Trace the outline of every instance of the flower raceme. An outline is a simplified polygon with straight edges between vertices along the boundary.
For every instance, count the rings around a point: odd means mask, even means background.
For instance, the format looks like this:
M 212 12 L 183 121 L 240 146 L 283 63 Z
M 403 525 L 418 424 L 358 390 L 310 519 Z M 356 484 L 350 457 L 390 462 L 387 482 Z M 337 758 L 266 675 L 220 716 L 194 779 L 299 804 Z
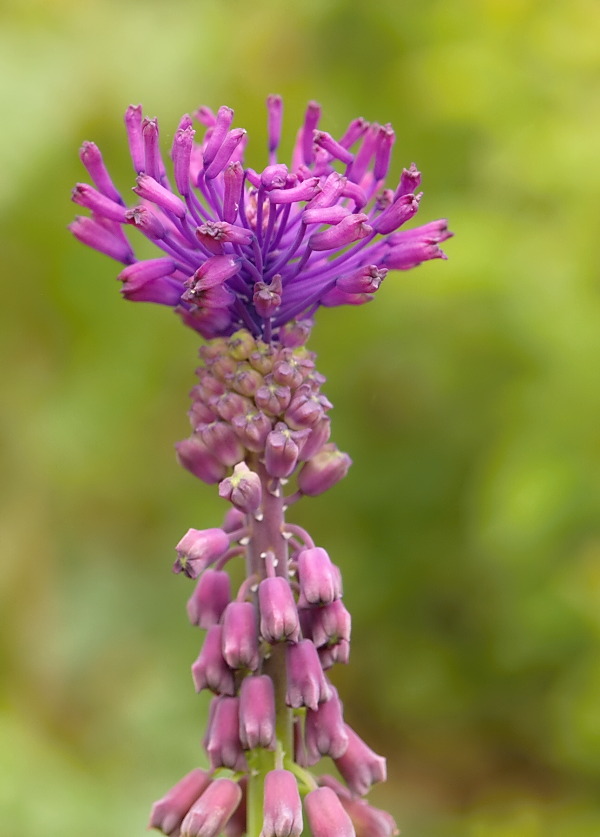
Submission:
M 421 175 L 414 164 L 403 171 L 395 190 L 384 185 L 395 137 L 391 126 L 354 119 L 339 140 L 319 128 L 321 108 L 312 101 L 308 107 L 288 166 L 277 159 L 282 126 L 282 101 L 277 95 L 267 98 L 269 163 L 261 173 L 243 165 L 246 131 L 233 127 L 233 110 L 222 106 L 215 115 L 207 106 L 181 119 L 171 146 L 172 180 L 168 175 L 159 146 L 158 121 L 143 116 L 141 106 L 129 106 L 125 119 L 131 157 L 137 177 L 133 191 L 141 202 L 128 209 L 107 170 L 97 145 L 84 142 L 79 155 L 94 185 L 76 184 L 72 200 L 92 213 L 78 218 L 69 226 L 76 239 L 124 264 L 119 276 L 124 298 L 161 304 L 174 308 L 186 324 L 206 338 L 229 335 L 243 327 L 254 337 L 270 342 L 294 319 L 309 319 L 319 307 L 370 302 L 389 270 L 405 270 L 431 259 L 446 257 L 438 245 L 451 235 L 443 219 L 409 229 L 399 229 L 418 213 Z M 135 227 L 161 251 L 160 257 L 138 260 L 124 231 Z M 207 129 L 199 143 L 196 126 Z
M 231 505 L 220 528 L 189 529 L 177 545 L 173 571 L 197 583 L 186 606 L 190 622 L 207 632 L 191 673 L 196 690 L 212 692 L 204 747 L 209 768 L 190 772 L 153 806 L 149 825 L 172 837 L 299 837 L 305 819 L 315 837 L 388 837 L 398 834 L 393 818 L 363 801 L 372 784 L 386 779 L 386 763 L 344 722 L 342 702 L 329 679 L 329 669 L 349 659 L 351 616 L 344 604 L 341 571 L 303 528 L 286 522 L 286 512 L 298 499 L 321 495 L 346 476 L 352 460 L 330 441 L 330 402 L 321 390 L 326 379 L 316 370 L 316 356 L 305 347 L 317 307 L 364 303 L 372 299 L 390 269 L 404 270 L 445 255 L 438 245 L 451 235 L 444 220 L 400 230 L 418 212 L 420 175 L 414 164 L 403 171 L 396 189 L 383 186 L 395 137 L 391 127 L 354 120 L 339 140 L 319 128 L 320 107 L 309 103 L 288 168 L 277 159 L 283 108 L 278 96 L 268 98 L 268 166 L 260 173 L 242 164 L 246 132 L 233 126 L 233 111 L 223 106 L 216 114 L 203 107 L 193 116 L 207 131 L 198 143 L 192 117 L 183 117 L 172 141 L 170 180 L 160 151 L 157 120 L 142 117 L 141 107 L 129 107 L 125 119 L 140 204 L 127 209 L 94 143 L 84 143 L 80 156 L 95 186 L 77 184 L 72 199 L 92 212 L 75 220 L 70 229 L 79 240 L 124 264 L 119 276 L 125 298 L 168 305 L 204 337 L 189 416 L 193 434 L 176 445 L 179 463 L 202 482 L 218 485 L 219 496 Z M 134 226 L 163 252 L 156 258 L 138 261 L 124 232 Z M 315 778 L 309 769 L 323 756 L 331 757 L 345 785 L 332 777 Z M 226 565 L 241 558 L 246 573 L 236 592 Z

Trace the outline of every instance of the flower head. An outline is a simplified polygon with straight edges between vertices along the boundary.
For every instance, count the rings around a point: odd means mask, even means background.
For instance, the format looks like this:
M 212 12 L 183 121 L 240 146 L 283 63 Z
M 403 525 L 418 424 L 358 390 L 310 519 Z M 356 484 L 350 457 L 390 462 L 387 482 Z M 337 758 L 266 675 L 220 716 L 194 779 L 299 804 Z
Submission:
M 243 165 L 246 131 L 232 127 L 233 110 L 222 106 L 216 114 L 204 106 L 193 115 L 205 132 L 198 142 L 194 119 L 185 114 L 175 133 L 171 150 L 173 186 L 160 151 L 157 119 L 143 118 L 141 106 L 130 106 L 125 116 L 130 151 L 137 178 L 133 191 L 141 201 L 129 210 L 110 178 L 98 148 L 92 143 L 83 144 L 80 155 L 94 185 L 77 184 L 72 200 L 91 211 L 91 217 L 78 217 L 70 228 L 77 239 L 126 265 L 119 275 L 123 296 L 134 301 L 148 301 L 173 307 L 186 323 L 207 338 L 230 335 L 242 327 L 269 343 L 275 337 L 283 342 L 287 324 L 310 319 L 318 307 L 369 302 L 389 270 L 410 268 L 430 259 L 446 257 L 438 245 L 451 235 L 444 220 L 397 232 L 418 211 L 420 175 L 414 164 L 404 171 L 395 190 L 383 186 L 395 137 L 391 126 L 354 120 L 339 140 L 318 127 L 322 109 L 314 102 L 309 103 L 289 166 L 277 160 L 282 114 L 282 99 L 273 95 L 267 100 L 269 163 L 261 173 Z M 138 260 L 124 231 L 133 226 L 161 250 L 160 258 Z

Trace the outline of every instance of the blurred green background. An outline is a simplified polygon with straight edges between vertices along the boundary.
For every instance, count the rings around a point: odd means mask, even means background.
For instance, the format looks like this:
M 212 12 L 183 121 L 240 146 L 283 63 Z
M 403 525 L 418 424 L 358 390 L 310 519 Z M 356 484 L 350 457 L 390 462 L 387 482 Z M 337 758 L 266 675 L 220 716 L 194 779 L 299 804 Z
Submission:
M 598 837 L 600 830 L 600 695 L 599 366 L 600 8 L 596 0 L 480 0 L 245 2 L 238 0 L 4 0 L 0 5 L 0 185 L 2 402 L 0 816 L 2 835 L 126 837 L 143 834 L 150 803 L 198 761 L 207 699 L 194 694 L 188 670 L 201 639 L 186 623 L 184 607 L 191 586 L 169 572 L 174 545 L 188 527 L 215 526 L 224 510 L 220 500 L 174 464 L 173 443 L 187 434 L 187 392 L 193 383 L 198 339 L 165 309 L 122 303 L 114 280 L 118 265 L 72 241 L 65 228 L 77 209 L 68 201 L 71 185 L 85 176 L 76 154 L 83 139 L 96 140 L 122 190 L 133 184 L 121 116 L 128 103 L 141 101 L 160 121 L 167 146 L 181 114 L 202 104 L 234 106 L 237 124 L 250 130 L 249 163 L 264 165 L 265 96 L 277 91 L 286 98 L 286 149 L 290 148 L 307 99 L 322 102 L 325 128 L 337 134 L 356 116 L 394 124 L 397 134 L 391 181 L 414 159 L 424 174 L 420 222 L 447 216 L 457 236 L 445 246 L 450 259 L 389 277 L 373 305 L 321 312 L 313 342 L 334 404 L 334 438 L 355 460 L 349 478 L 327 496 L 303 502 L 294 514 L 345 570 L 346 603 L 354 617 L 353 659 L 336 675 L 349 719 L 376 749 L 388 755 L 390 782 L 372 793 L 374 803 L 391 809 L 406 837 Z

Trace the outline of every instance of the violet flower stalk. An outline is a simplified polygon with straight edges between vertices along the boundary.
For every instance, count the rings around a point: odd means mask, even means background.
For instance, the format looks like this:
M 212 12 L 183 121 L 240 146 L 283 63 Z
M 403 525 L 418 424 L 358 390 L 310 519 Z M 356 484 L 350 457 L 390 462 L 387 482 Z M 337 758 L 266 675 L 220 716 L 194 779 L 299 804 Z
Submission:
M 70 225 L 75 238 L 124 264 L 119 276 L 124 298 L 169 306 L 205 339 L 189 412 L 192 435 L 175 446 L 180 464 L 206 484 L 218 484 L 219 495 L 232 505 L 221 527 L 188 531 L 177 544 L 173 571 L 196 581 L 187 606 L 191 623 L 206 630 L 205 641 L 192 668 L 194 687 L 214 693 L 204 743 L 210 770 L 189 773 L 153 808 L 150 825 L 171 836 L 208 837 L 218 834 L 281 837 L 301 834 L 304 814 L 315 837 L 350 835 L 388 837 L 398 832 L 392 817 L 361 800 L 374 782 L 386 780 L 385 759 L 373 752 L 343 720 L 343 705 L 325 671 L 349 658 L 351 616 L 343 604 L 341 571 L 303 529 L 286 521 L 287 509 L 300 498 L 324 493 L 346 475 L 352 460 L 330 441 L 330 409 L 314 354 L 305 347 L 317 308 L 370 302 L 390 270 L 404 270 L 445 255 L 438 245 L 451 235 L 444 219 L 401 230 L 420 208 L 420 175 L 414 164 L 403 171 L 395 190 L 384 185 L 395 135 L 391 127 L 355 119 L 338 140 L 319 128 L 321 108 L 310 102 L 288 166 L 277 158 L 282 122 L 282 99 L 268 98 L 268 164 L 260 173 L 243 165 L 246 132 L 233 126 L 233 111 L 223 106 L 216 114 L 206 107 L 182 118 L 171 145 L 171 177 L 160 150 L 158 120 L 143 117 L 141 107 L 129 107 L 125 119 L 139 202 L 129 209 L 116 188 L 94 143 L 84 143 L 80 156 L 94 185 L 77 184 L 72 199 L 91 213 Z M 134 226 L 160 250 L 156 258 L 138 260 L 126 234 Z M 332 757 L 346 785 L 333 779 L 318 783 L 309 768 L 325 755 Z M 237 592 L 231 590 L 227 563 L 244 560 L 246 577 Z M 196 124 L 207 129 L 198 143 Z

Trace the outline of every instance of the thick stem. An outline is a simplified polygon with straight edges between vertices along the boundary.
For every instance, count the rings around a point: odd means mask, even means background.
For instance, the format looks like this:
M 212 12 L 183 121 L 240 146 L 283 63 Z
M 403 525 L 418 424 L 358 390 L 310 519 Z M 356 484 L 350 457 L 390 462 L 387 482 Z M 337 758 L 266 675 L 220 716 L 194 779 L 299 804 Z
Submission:
M 273 753 L 262 749 L 258 748 L 248 753 L 248 763 L 249 769 L 246 794 L 247 806 L 247 812 L 246 833 L 247 837 L 259 837 L 263 823 L 263 810 L 264 780 L 267 773 L 274 768 Z
M 268 475 L 263 465 L 256 460 L 250 466 L 260 475 L 262 486 L 262 506 L 260 520 L 250 515 L 248 521 L 250 532 L 250 538 L 247 550 L 247 577 L 256 576 L 261 579 L 266 578 L 266 563 L 265 558 L 268 554 L 274 561 L 276 574 L 288 580 L 288 551 L 287 540 L 284 536 L 284 498 L 279 482 Z M 263 672 L 272 678 L 275 694 L 277 748 L 290 758 L 293 758 L 293 721 L 292 710 L 286 706 L 287 680 L 285 645 L 281 643 L 273 646 L 269 658 L 265 660 Z M 262 825 L 262 814 L 264 779 L 267 772 L 275 767 L 273 752 L 257 750 L 251 753 L 247 795 L 247 837 L 259 837 Z

